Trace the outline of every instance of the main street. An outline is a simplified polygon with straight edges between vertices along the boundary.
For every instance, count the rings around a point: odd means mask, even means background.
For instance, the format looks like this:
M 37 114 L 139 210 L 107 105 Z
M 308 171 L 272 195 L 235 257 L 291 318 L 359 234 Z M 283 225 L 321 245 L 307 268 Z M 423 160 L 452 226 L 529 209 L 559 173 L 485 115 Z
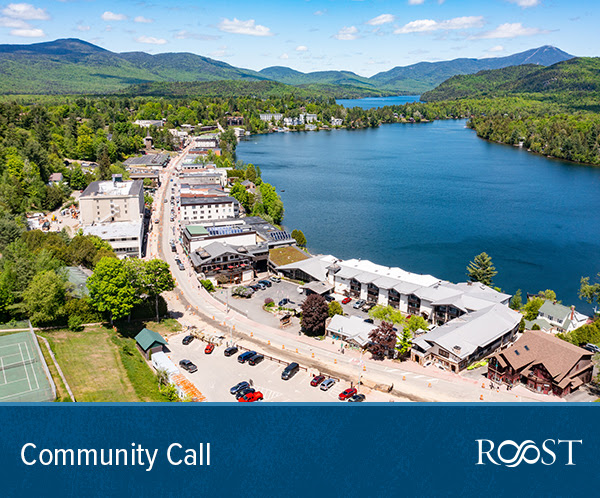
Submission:
M 191 145 L 170 163 L 163 173 L 162 183 L 155 196 L 152 222 L 153 231 L 148 240 L 148 257 L 157 257 L 168 262 L 183 297 L 186 315 L 204 328 L 227 327 L 229 340 L 255 347 L 262 347 L 266 353 L 290 361 L 297 361 L 301 364 L 315 370 L 332 373 L 349 380 L 360 381 L 371 387 L 379 385 L 381 389 L 391 389 L 401 400 L 459 402 L 478 402 L 560 401 L 556 398 L 535 394 L 520 386 L 508 391 L 504 388 L 498 390 L 489 388 L 489 381 L 469 378 L 431 368 L 422 367 L 413 362 L 375 361 L 355 351 L 342 352 L 338 342 L 328 339 L 320 341 L 304 336 L 295 335 L 251 320 L 217 300 L 202 288 L 188 259 L 182 250 L 181 245 L 177 242 L 177 253 L 170 252 L 169 239 L 178 238 L 178 226 L 177 205 L 175 222 L 170 225 L 170 204 L 163 201 L 169 197 L 170 186 L 176 183 L 175 172 L 178 165 Z M 180 270 L 175 262 L 176 255 L 185 264 L 185 271 Z M 160 222 L 153 223 L 157 216 Z

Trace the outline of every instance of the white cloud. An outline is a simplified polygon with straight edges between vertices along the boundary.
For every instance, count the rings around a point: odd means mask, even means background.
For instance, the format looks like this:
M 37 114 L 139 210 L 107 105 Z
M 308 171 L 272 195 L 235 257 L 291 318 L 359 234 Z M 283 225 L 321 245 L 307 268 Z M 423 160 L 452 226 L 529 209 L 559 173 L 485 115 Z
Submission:
M 391 23 L 395 21 L 395 16 L 391 14 L 382 14 L 366 22 L 366 24 L 376 26 L 382 25 L 387 23 Z
M 426 1 L 424 0 L 410 0 L 408 1 L 409 5 L 420 5 L 424 3 Z
M 105 21 L 123 21 L 127 19 L 127 15 L 114 13 L 110 11 L 106 11 L 102 14 L 101 18 Z
M 492 47 L 487 51 L 490 52 L 494 53 L 497 52 L 502 52 L 504 51 L 504 47 L 502 45 L 499 45 Z
M 167 43 L 167 40 L 160 38 L 159 38 L 143 35 L 135 39 L 137 42 L 141 43 L 159 45 L 163 45 Z
M 347 27 L 345 26 L 339 30 L 337 34 L 333 35 L 333 37 L 339 40 L 354 40 L 358 38 L 358 29 L 354 26 Z
M 285 60 L 289 59 L 289 55 L 287 53 L 284 53 L 278 57 L 280 58 L 278 59 Z
M 257 36 L 272 36 L 273 34 L 268 27 L 256 24 L 254 19 L 243 21 L 236 18 L 231 20 L 224 18 L 218 26 L 219 30 L 230 33 Z
M 31 27 L 30 24 L 22 20 L 5 17 L 0 17 L 0 26 L 3 27 L 19 29 L 27 29 Z
M 90 31 L 91 27 L 88 25 L 81 25 L 81 24 L 77 26 L 76 29 L 81 32 L 85 32 Z
M 472 38 L 483 39 L 495 39 L 514 38 L 522 36 L 530 36 L 545 33 L 549 32 L 548 31 L 537 28 L 524 27 L 521 23 L 505 23 L 490 31 L 485 32 L 475 36 Z
M 216 57 L 221 58 L 226 57 L 230 57 L 232 54 L 228 52 L 228 47 L 225 45 L 219 47 L 219 49 L 209 54 L 212 57 Z
M 437 21 L 429 19 L 416 20 L 408 23 L 394 31 L 395 34 L 402 34 L 420 32 L 428 32 L 442 30 L 452 30 L 476 28 L 483 26 L 484 20 L 483 16 L 465 16 L 441 21 Z
M 304 52 L 308 51 L 308 49 L 307 47 L 303 45 L 298 45 L 295 50 L 299 52 Z
M 517 4 L 519 6 L 523 8 L 535 7 L 541 4 L 541 0 L 507 0 L 511 3 Z
M 324 10 L 318 10 L 313 13 L 316 16 L 321 16 L 326 14 L 327 13 L 327 9 L 322 9 Z
M 26 3 L 10 3 L 1 11 L 4 15 L 14 19 L 31 20 L 48 20 L 50 17 L 46 10 L 41 8 L 37 8 L 30 4 Z
M 219 35 L 209 35 L 198 33 L 191 32 L 184 30 L 179 30 L 175 35 L 175 39 L 185 39 L 208 40 L 216 40 L 222 37 Z
M 33 38 L 45 37 L 45 34 L 42 29 L 32 28 L 28 28 L 26 29 L 14 29 L 10 31 L 10 34 L 14 36 Z
M 153 23 L 154 21 L 154 19 L 143 17 L 145 16 L 138 16 L 134 18 L 134 22 L 139 23 Z

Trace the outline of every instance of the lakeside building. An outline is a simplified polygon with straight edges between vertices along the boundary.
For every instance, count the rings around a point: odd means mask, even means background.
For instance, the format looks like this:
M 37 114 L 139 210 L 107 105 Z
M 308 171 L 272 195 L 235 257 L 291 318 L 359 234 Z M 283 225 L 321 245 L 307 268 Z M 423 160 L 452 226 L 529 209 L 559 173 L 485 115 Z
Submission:
M 370 342 L 369 335 L 373 329 L 377 328 L 377 326 L 366 322 L 358 316 L 350 316 L 334 315 L 331 319 L 326 329 L 327 333 L 335 338 L 340 338 L 350 343 L 352 343 L 360 347 L 366 346 Z
M 592 353 L 544 332 L 540 331 L 528 331 L 511 347 L 499 352 L 492 356 L 488 364 L 488 378 L 494 381 L 505 383 L 509 385 L 522 384 L 534 392 L 562 396 L 570 393 L 587 383 L 591 381 L 593 370 Z
M 334 126 L 342 126 L 343 124 L 343 120 L 344 119 L 340 118 L 331 117 L 331 125 Z
M 588 323 L 589 317 L 580 313 L 575 310 L 575 306 L 568 307 L 553 301 L 546 300 L 540 308 L 536 319 L 532 321 L 526 321 L 526 327 L 530 328 L 536 323 L 542 331 L 554 333 L 565 333 L 570 332 Z
M 123 181 L 121 175 L 113 175 L 113 179 L 109 181 L 97 181 L 90 183 L 82 193 L 79 199 L 80 210 L 79 214 L 84 234 L 97 236 L 110 243 L 119 257 L 130 256 L 141 257 L 144 229 L 144 209 L 143 180 Z
M 137 120 L 133 122 L 133 124 L 141 127 L 146 128 L 154 127 L 161 128 L 163 127 L 166 120 L 162 119 L 164 120 Z
M 306 254 L 298 250 L 300 252 L 293 262 L 278 266 L 274 262 L 270 265 L 274 271 L 283 276 L 290 279 L 309 283 L 312 282 L 327 282 L 328 278 L 328 269 L 338 260 L 334 256 L 328 255 L 324 255 L 312 257 L 301 257 Z M 333 287 L 335 282 L 328 282 Z
M 219 140 L 217 136 L 213 135 L 208 135 L 210 136 L 204 135 L 206 136 L 197 136 L 193 137 L 193 147 L 203 149 L 214 149 L 219 148 Z
M 196 168 L 183 169 L 179 176 L 179 180 L 181 184 L 196 185 L 217 185 L 224 188 L 227 184 L 227 171 L 223 168 Z
M 204 245 L 190 255 L 190 260 L 199 279 L 209 279 L 214 282 L 219 276 L 224 277 L 228 283 L 242 283 L 254 279 L 255 271 L 265 271 L 268 254 L 268 246 L 236 246 L 216 241 Z
M 441 326 L 435 327 L 428 332 L 413 339 L 413 346 L 411 350 L 411 359 L 424 366 L 428 362 L 436 363 L 453 372 L 459 372 L 470 364 L 482 359 L 497 350 L 510 344 L 516 337 L 522 315 L 506 306 L 501 304 L 494 304 L 488 307 L 453 319 Z
M 213 192 L 207 195 L 189 194 L 181 194 L 180 199 L 180 213 L 182 222 L 205 221 L 221 220 L 231 218 L 239 217 L 240 207 L 239 202 L 234 198 L 229 196 L 223 192 L 221 196 Z
M 283 118 L 283 114 L 279 113 L 261 113 L 260 115 L 259 113 L 259 117 L 262 121 L 269 122 L 278 122 L 282 120 Z

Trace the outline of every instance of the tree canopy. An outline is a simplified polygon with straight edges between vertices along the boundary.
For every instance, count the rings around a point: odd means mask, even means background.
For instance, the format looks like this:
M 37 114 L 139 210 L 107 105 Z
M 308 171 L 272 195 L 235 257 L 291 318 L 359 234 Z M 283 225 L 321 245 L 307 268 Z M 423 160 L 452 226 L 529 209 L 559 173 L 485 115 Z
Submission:
M 488 286 L 492 286 L 493 277 L 498 273 L 493 265 L 491 257 L 486 252 L 482 252 L 473 259 L 475 260 L 470 262 L 467 268 L 467 274 L 471 282 L 480 282 Z

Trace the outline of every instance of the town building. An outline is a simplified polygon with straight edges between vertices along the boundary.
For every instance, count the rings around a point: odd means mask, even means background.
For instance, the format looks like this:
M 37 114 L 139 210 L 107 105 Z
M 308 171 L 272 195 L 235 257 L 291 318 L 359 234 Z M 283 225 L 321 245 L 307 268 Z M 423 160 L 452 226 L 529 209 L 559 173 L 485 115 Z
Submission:
M 364 347 L 370 342 L 369 335 L 377 326 L 366 322 L 361 318 L 356 316 L 333 315 L 326 329 L 328 335 L 356 345 L 360 347 Z
M 411 359 L 422 365 L 430 363 L 437 364 L 452 372 L 458 372 L 464 369 L 470 364 L 480 360 L 493 353 L 500 348 L 506 347 L 516 338 L 521 318 L 521 314 L 502 304 L 494 304 L 488 307 L 453 319 L 443 325 L 435 327 L 426 333 L 415 337 L 411 351 Z
M 328 282 L 327 276 L 329 267 L 337 261 L 336 257 L 329 255 L 325 255 L 301 258 L 299 253 L 297 258 L 293 262 L 278 266 L 273 258 L 271 265 L 272 270 L 285 277 L 293 280 L 305 282 L 326 282 L 331 284 L 332 290 L 334 286 L 333 282 Z
M 140 351 L 147 360 L 150 359 L 153 354 L 160 352 L 168 352 L 166 346 L 167 344 L 165 339 L 159 334 L 144 327 L 135 337 L 136 345 Z
M 283 114 L 279 113 L 261 113 L 260 115 L 259 113 L 259 117 L 262 121 L 269 122 L 278 122 L 282 120 L 283 118 Z
M 133 122 L 133 124 L 144 128 L 155 127 L 160 128 L 164 126 L 165 120 L 137 120 Z
M 344 119 L 340 118 L 331 117 L 331 125 L 334 126 L 342 126 L 343 124 L 343 120 Z
M 64 179 L 63 174 L 59 172 L 55 173 L 53 173 L 49 176 L 49 180 L 48 185 L 57 185 L 61 183 Z
M 110 243 L 118 256 L 123 257 L 128 256 L 141 257 L 144 232 L 144 205 L 143 180 L 123 181 L 121 175 L 113 175 L 113 179 L 109 181 L 97 181 L 90 183 L 82 193 L 79 199 L 80 211 L 79 215 L 84 234 L 95 235 Z
M 143 155 L 129 158 L 124 161 L 124 166 L 129 169 L 130 167 L 143 168 L 151 168 L 160 170 L 164 168 L 169 164 L 170 160 L 170 156 L 167 154 L 145 154 Z
M 511 347 L 493 355 L 488 364 L 488 378 L 496 382 L 501 382 L 511 385 L 522 384 L 532 391 L 545 394 L 553 394 L 560 396 L 569 394 L 591 380 L 593 370 L 592 353 L 542 331 L 526 331 L 520 339 Z
M 259 259 L 262 259 L 265 263 L 268 256 L 268 247 L 246 246 L 235 246 L 219 242 L 211 242 L 201 247 L 196 251 L 191 253 L 190 260 L 195 270 L 198 275 L 198 279 L 208 279 L 215 281 L 220 276 L 225 278 L 227 283 L 241 283 L 249 281 L 253 279 L 255 275 L 255 267 Z
M 240 208 L 239 202 L 235 198 L 225 195 L 218 195 L 214 194 L 210 195 L 182 194 L 180 197 L 180 213 L 181 219 L 184 224 L 188 222 L 220 220 L 239 216 Z
M 241 126 L 244 124 L 244 120 L 243 116 L 228 116 L 226 119 L 227 126 Z
M 580 313 L 575 310 L 575 306 L 568 307 L 554 301 L 546 300 L 540 308 L 538 312 L 538 316 L 535 320 L 526 322 L 526 327 L 530 328 L 536 323 L 544 332 L 561 333 L 570 332 L 588 323 L 589 317 Z

